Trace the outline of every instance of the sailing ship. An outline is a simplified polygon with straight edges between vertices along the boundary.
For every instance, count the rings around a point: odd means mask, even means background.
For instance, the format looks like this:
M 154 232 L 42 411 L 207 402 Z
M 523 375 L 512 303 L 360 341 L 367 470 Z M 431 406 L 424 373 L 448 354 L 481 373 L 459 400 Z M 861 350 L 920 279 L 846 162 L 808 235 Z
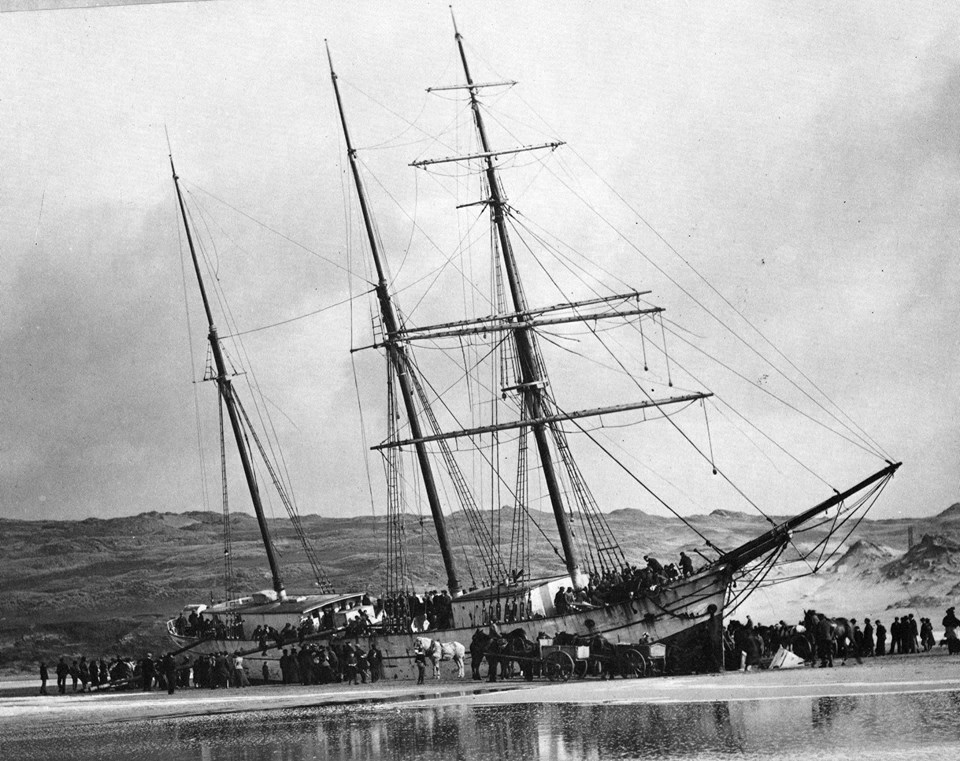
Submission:
M 635 383 L 639 399 L 576 410 L 558 404 L 541 341 L 548 331 L 575 324 L 597 339 L 599 323 L 626 326 L 639 336 L 644 353 L 649 341 L 642 331 L 658 325 L 666 342 L 662 309 L 646 302 L 647 291 L 627 290 L 539 306 L 528 297 L 514 245 L 515 210 L 507 200 L 499 164 L 505 156 L 559 148 L 559 141 L 498 150 L 491 143 L 480 96 L 486 89 L 514 83 L 473 81 L 462 36 L 454 23 L 454 36 L 465 82 L 441 89 L 465 94 L 478 145 L 475 153 L 413 162 L 420 169 L 450 162 L 474 167 L 482 182 L 482 197 L 472 202 L 488 213 L 492 246 L 490 314 L 416 326 L 399 306 L 348 124 L 342 95 L 328 47 L 327 54 L 336 103 L 373 276 L 377 321 L 374 348 L 383 352 L 387 369 L 387 436 L 374 447 L 383 457 L 387 496 L 387 565 L 383 587 L 376 596 L 363 589 L 337 595 L 326 581 L 320 594 L 288 595 L 283 584 L 250 459 L 245 416 L 230 383 L 200 271 L 176 172 L 173 179 L 207 317 L 217 386 L 233 430 L 273 580 L 273 588 L 208 606 L 187 606 L 179 618 L 168 621 L 168 632 L 180 648 L 202 652 L 239 651 L 248 654 L 258 674 L 264 662 L 276 677 L 282 647 L 342 641 L 380 649 L 389 675 L 413 676 L 414 637 L 424 635 L 442 642 L 469 643 L 479 629 L 521 631 L 530 640 L 559 633 L 602 637 L 613 643 L 664 643 L 676 669 L 722 668 L 721 644 L 724 615 L 767 579 L 771 567 L 789 547 L 800 559 L 824 553 L 822 542 L 802 552 L 793 542 L 794 531 L 813 524 L 830 536 L 870 507 L 901 464 L 885 458 L 882 467 L 787 520 L 770 520 L 770 529 L 733 549 L 722 551 L 697 530 L 704 543 L 698 566 L 667 574 L 653 560 L 645 570 L 632 565 L 574 456 L 573 435 L 591 441 L 653 499 L 670 507 L 587 427 L 594 420 L 657 418 L 677 427 L 668 409 L 710 400 L 707 390 L 654 396 L 648 383 Z M 458 425 L 428 381 L 414 352 L 417 345 L 436 346 L 452 340 L 468 366 L 465 344 L 495 367 L 484 419 Z M 407 557 L 405 520 L 409 520 L 410 489 L 427 504 L 446 578 L 444 591 L 426 605 Z M 458 456 L 467 452 L 484 465 L 491 503 L 485 511 Z M 536 573 L 530 550 L 533 527 L 551 544 L 558 563 L 552 574 Z M 513 502 L 508 553 L 492 519 L 504 494 Z M 539 489 L 555 525 L 548 530 L 536 523 L 533 504 Z M 458 522 L 469 527 L 469 541 L 453 541 L 450 502 L 459 507 Z M 192 625 L 198 611 L 220 625 L 202 632 Z M 611 351 L 613 365 L 631 378 L 625 359 Z M 476 377 L 476 365 L 461 368 L 463 378 Z

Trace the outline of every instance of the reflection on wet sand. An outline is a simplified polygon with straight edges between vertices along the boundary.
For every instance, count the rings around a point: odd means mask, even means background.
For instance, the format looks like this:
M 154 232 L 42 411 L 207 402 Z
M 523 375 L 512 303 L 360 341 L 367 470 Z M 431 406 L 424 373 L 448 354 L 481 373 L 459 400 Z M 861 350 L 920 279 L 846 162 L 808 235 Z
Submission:
M 72 758 L 128 759 L 132 758 L 220 761 L 227 759 L 299 761 L 348 758 L 390 761 L 394 759 L 526 759 L 691 758 L 707 755 L 742 755 L 778 759 L 821 751 L 836 753 L 842 750 L 869 755 L 869 750 L 916 749 L 939 752 L 957 748 L 956 718 L 960 704 L 960 692 L 758 700 L 731 702 L 621 705 L 529 704 L 494 706 L 446 706 L 415 709 L 379 706 L 316 708 L 63 727 L 59 736 L 32 734 L 30 729 L 0 737 L 0 755 L 4 758 L 43 759 Z

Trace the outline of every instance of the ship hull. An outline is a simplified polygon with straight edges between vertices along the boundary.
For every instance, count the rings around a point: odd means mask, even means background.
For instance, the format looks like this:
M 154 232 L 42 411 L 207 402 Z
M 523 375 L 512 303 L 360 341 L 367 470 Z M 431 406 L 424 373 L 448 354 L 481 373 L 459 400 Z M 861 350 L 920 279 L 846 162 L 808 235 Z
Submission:
M 553 637 L 562 632 L 584 636 L 597 635 L 617 644 L 664 643 L 667 647 L 668 669 L 674 673 L 719 670 L 722 666 L 720 638 L 724 605 L 731 577 L 726 567 L 713 566 L 650 594 L 622 603 L 554 616 L 495 624 L 503 634 L 521 629 L 529 641 L 544 636 Z M 444 643 L 457 641 L 466 647 L 467 675 L 471 666 L 469 649 L 474 633 L 485 626 L 466 626 L 420 632 L 384 633 L 348 637 L 340 631 L 330 637 L 308 638 L 307 643 L 328 644 L 331 639 L 368 649 L 375 644 L 383 653 L 383 678 L 403 680 L 417 678 L 414 654 L 416 637 L 428 637 Z M 282 681 L 279 660 L 283 648 L 300 647 L 300 641 L 285 642 L 282 647 L 271 641 L 265 651 L 260 648 L 260 643 L 247 639 L 208 639 L 199 641 L 169 632 L 178 648 L 188 649 L 196 654 L 239 651 L 244 653 L 252 676 L 260 678 L 265 664 L 270 681 Z M 279 630 L 287 623 L 297 625 L 296 614 L 286 613 L 265 621 Z M 441 671 L 444 678 L 456 678 L 456 667 L 444 662 Z

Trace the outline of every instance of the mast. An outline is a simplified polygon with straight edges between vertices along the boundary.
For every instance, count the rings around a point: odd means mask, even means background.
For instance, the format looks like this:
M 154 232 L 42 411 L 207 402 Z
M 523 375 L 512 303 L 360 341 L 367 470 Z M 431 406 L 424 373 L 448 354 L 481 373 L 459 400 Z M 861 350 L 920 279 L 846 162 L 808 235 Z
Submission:
M 226 406 L 260 531 L 272 577 L 274 590 L 281 599 L 286 597 L 285 589 L 280 574 L 279 567 L 267 524 L 255 475 L 238 413 L 232 382 L 227 373 L 221 345 L 202 277 L 197 257 L 173 160 L 171 154 L 170 159 L 172 174 L 176 190 L 178 202 L 209 328 L 208 337 L 217 371 L 216 382 L 221 397 Z
M 337 80 L 328 45 L 327 47 L 328 61 L 349 160 L 368 240 L 376 271 L 377 281 L 375 289 L 387 338 L 384 343 L 389 361 L 396 373 L 413 440 L 421 440 L 423 436 L 410 373 L 411 363 L 404 346 L 399 340 L 401 325 L 389 289 L 383 255 L 373 228 L 373 223 L 357 161 L 356 152 L 351 142 Z M 424 441 L 418 441 L 414 445 L 448 580 L 447 584 L 451 596 L 458 596 L 461 590 L 430 458 Z
M 467 84 L 471 106 L 481 146 L 480 156 L 483 160 L 490 196 L 488 200 L 499 241 L 503 261 L 515 312 L 519 315 L 525 314 L 528 310 L 506 224 L 506 204 L 493 159 L 498 154 L 490 147 L 477 95 L 478 87 L 472 80 L 462 40 L 454 19 L 455 36 Z M 560 538 L 567 570 L 575 587 L 580 588 L 584 583 L 577 551 L 574 544 L 548 433 L 548 423 L 533 425 L 533 430 L 543 473 Z M 521 324 L 513 330 L 519 360 L 521 375 L 520 385 L 528 415 L 533 420 L 544 419 L 552 413 L 544 398 L 547 379 L 541 371 L 536 336 L 532 329 Z
M 842 492 L 837 492 L 831 497 L 778 525 L 763 534 L 724 554 L 714 562 L 718 565 L 726 565 L 734 569 L 742 567 L 748 563 L 789 542 L 791 532 L 814 517 L 874 484 L 891 478 L 903 463 L 887 461 L 886 467 L 874 473 L 855 485 Z

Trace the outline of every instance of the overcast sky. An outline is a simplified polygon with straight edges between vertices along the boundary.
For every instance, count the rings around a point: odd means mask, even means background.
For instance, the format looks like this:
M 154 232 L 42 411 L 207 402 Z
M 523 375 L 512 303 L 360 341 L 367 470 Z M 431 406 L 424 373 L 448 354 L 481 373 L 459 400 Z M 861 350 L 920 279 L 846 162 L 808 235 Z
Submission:
M 447 127 L 458 109 L 453 95 L 427 96 L 424 88 L 461 82 L 447 3 L 210 1 L 0 14 L 0 125 L 0 252 L 0 515 L 21 518 L 75 518 L 203 508 L 193 389 L 205 362 L 204 331 L 194 283 L 183 278 L 175 200 L 167 159 L 166 126 L 188 197 L 206 213 L 201 227 L 238 327 L 247 331 L 322 310 L 319 314 L 245 336 L 245 347 L 273 411 L 302 510 L 330 515 L 368 514 L 372 506 L 363 449 L 383 436 L 383 411 L 375 409 L 383 368 L 373 352 L 352 354 L 365 407 L 363 441 L 350 348 L 370 343 L 369 303 L 333 306 L 364 290 L 359 250 L 344 221 L 344 157 L 322 40 L 329 40 L 375 204 L 382 236 L 409 309 L 425 291 L 409 285 L 435 265 L 431 240 L 448 252 L 455 201 L 432 191 L 440 183 L 407 165 L 418 157 L 450 155 L 470 130 L 425 143 L 420 128 Z M 561 168 L 580 173 L 580 188 L 647 253 L 692 291 L 703 286 L 603 183 L 600 176 L 894 457 L 905 463 L 872 516 L 932 515 L 960 499 L 960 359 L 958 124 L 960 120 L 960 11 L 955 3 L 592 3 L 484 2 L 455 8 L 478 81 L 515 78 L 520 84 L 490 104 L 504 111 L 502 139 L 568 141 L 548 167 L 511 186 L 511 201 L 546 228 L 572 226 L 577 248 L 639 287 L 651 286 L 677 322 L 689 318 L 698 337 L 717 329 L 596 217 L 582 224 L 537 184 Z M 829 469 L 831 485 L 850 485 L 883 464 L 808 438 L 811 426 L 788 421 L 776 405 L 759 419 Z M 784 482 L 753 493 L 769 511 L 784 513 L 828 496 L 822 489 L 798 492 Z M 198 385 L 207 469 L 216 476 L 215 398 L 210 384 Z M 382 513 L 379 455 L 372 455 L 374 508 Z M 52 2 L 0 2 L 5 11 L 49 7 Z M 684 511 L 724 506 L 711 498 L 682 506 Z M 736 393 L 705 379 L 706 386 L 736 404 Z M 719 458 L 745 463 L 723 445 Z M 233 508 L 248 509 L 237 491 Z

